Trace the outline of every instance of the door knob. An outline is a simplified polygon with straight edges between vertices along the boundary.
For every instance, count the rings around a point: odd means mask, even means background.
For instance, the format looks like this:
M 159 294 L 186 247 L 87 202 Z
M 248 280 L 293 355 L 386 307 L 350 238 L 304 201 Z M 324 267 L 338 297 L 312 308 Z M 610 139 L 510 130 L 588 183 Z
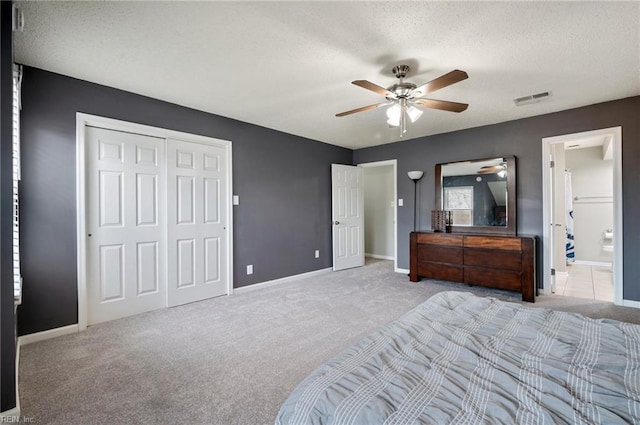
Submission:
M 334 221 L 334 225 L 338 225 L 341 223 L 338 221 Z

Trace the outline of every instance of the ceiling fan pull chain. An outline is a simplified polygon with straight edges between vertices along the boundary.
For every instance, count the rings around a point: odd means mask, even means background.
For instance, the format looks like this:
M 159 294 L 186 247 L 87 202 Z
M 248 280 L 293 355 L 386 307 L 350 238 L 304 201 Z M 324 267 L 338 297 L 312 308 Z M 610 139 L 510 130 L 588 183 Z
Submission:
M 402 100 L 401 98 L 401 132 L 400 137 L 402 138 L 404 134 L 407 130 L 406 129 L 407 107 L 407 100 L 403 98 Z

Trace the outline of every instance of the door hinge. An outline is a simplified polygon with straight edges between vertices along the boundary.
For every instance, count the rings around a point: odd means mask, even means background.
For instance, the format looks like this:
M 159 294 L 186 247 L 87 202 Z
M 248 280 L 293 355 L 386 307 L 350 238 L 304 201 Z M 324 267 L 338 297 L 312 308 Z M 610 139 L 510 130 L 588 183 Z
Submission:
M 551 162 L 550 160 L 550 168 L 554 168 L 555 163 L 556 162 L 552 160 Z
M 555 268 L 551 268 L 550 271 L 551 276 L 553 276 L 557 273 L 556 272 Z

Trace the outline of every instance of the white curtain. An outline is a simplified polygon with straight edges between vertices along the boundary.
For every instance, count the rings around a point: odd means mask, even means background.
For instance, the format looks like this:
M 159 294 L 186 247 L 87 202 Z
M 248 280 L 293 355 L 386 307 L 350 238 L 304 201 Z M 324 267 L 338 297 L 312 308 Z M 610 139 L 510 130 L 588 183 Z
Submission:
M 573 211 L 573 204 L 572 183 L 571 172 L 565 170 L 565 200 L 566 222 L 566 258 L 567 262 L 573 262 L 575 259 L 574 234 Z

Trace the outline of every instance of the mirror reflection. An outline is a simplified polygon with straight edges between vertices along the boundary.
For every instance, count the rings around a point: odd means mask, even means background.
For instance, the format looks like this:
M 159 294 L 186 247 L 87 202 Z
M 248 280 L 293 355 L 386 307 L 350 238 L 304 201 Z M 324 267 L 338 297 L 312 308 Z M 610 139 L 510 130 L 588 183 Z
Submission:
M 442 209 L 451 211 L 452 226 L 482 226 L 503 227 L 507 226 L 508 197 L 507 188 L 507 162 L 505 158 L 495 158 L 477 161 L 470 161 L 441 164 Z

